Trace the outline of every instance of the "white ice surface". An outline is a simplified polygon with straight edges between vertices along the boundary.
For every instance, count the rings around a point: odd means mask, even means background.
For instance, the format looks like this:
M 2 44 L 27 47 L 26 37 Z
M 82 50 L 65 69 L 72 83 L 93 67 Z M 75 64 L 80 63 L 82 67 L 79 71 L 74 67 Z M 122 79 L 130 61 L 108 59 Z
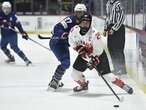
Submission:
M 124 97 L 124 101 L 122 103 L 118 102 L 118 101 L 105 84 L 97 74 L 96 71 L 85 71 L 86 78 L 90 81 L 89 86 L 89 91 L 86 93 L 77 94 L 73 93 L 72 88 L 76 85 L 74 81 L 70 78 L 71 69 L 73 68 L 69 68 L 63 78 L 63 81 L 65 85 L 60 91 L 56 92 L 51 92 L 46 91 L 48 84 L 55 69 L 58 64 L 58 62 L 54 56 L 51 51 L 48 51 L 35 44 L 29 40 L 27 41 L 20 38 L 19 41 L 19 45 L 26 55 L 30 58 L 33 63 L 33 66 L 26 67 L 24 63 L 17 55 L 13 53 L 16 58 L 16 64 L 5 64 L 4 62 L 5 56 L 0 49 L 0 110 L 146 110 L 146 95 L 138 88 L 133 80 L 129 79 L 125 79 L 126 83 L 130 84 L 134 89 L 134 95 L 129 95 L 122 90 L 114 86 L 112 86 L 116 92 L 120 97 Z M 34 37 L 31 37 L 40 42 L 46 46 L 48 46 L 48 40 L 41 41 Z M 71 64 L 74 60 L 76 55 L 71 49 Z M 119 103 L 120 108 L 115 108 L 112 106 Z

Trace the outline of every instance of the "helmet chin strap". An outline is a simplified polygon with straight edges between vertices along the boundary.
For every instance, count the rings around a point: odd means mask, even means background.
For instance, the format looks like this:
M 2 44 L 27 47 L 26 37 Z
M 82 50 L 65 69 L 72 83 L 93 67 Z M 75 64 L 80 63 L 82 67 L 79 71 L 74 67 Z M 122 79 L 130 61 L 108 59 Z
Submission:
M 88 32 L 89 28 L 85 27 L 80 27 L 80 34 L 83 35 L 84 35 Z

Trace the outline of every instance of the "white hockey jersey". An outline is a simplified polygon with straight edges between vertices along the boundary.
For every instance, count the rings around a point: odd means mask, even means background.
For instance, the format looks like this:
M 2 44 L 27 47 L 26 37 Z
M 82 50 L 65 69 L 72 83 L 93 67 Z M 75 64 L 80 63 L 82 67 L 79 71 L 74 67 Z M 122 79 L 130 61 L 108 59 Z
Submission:
M 88 32 L 84 35 L 81 35 L 80 32 L 80 28 L 77 24 L 76 26 L 74 26 L 71 30 L 69 34 L 69 41 L 70 47 L 71 45 L 74 49 L 77 45 L 82 45 L 86 43 L 90 43 L 93 47 L 93 53 L 90 55 L 97 56 L 95 55 L 99 56 L 101 55 L 104 49 L 104 47 L 103 43 L 101 39 L 101 37 L 97 31 L 91 27 Z

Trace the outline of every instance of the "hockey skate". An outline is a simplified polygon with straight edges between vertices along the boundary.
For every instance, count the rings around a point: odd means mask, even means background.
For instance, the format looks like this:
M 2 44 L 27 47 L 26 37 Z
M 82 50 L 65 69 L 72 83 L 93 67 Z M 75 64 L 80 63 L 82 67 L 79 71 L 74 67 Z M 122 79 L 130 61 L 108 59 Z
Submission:
M 125 84 L 124 84 L 122 88 L 124 90 L 129 94 L 133 94 L 133 87 L 132 89 L 129 85 Z
M 21 50 L 18 54 L 24 61 L 26 64 L 26 66 L 29 66 L 31 64 L 33 63 L 25 56 L 25 55 Z
M 26 60 L 25 62 L 27 67 L 28 66 L 33 63 L 29 60 Z
M 10 56 L 12 57 L 8 57 L 10 58 L 4 62 L 8 63 L 14 63 L 15 61 L 15 60 L 14 56 Z
M 122 89 L 126 91 L 128 94 L 132 94 L 133 92 L 133 90 L 129 85 L 125 84 L 124 83 L 121 79 L 116 79 L 116 80 L 112 82 L 114 84 L 118 86 Z
M 74 92 L 79 92 L 83 91 L 88 90 L 88 85 L 89 81 L 85 82 L 81 83 L 83 82 L 78 81 L 76 82 L 80 85 L 78 86 L 77 86 L 74 88 L 73 89 Z
M 52 79 L 50 83 L 48 85 L 48 90 L 53 89 L 53 90 L 57 90 L 59 88 L 64 86 L 64 84 L 63 83 L 58 81 L 59 80 Z

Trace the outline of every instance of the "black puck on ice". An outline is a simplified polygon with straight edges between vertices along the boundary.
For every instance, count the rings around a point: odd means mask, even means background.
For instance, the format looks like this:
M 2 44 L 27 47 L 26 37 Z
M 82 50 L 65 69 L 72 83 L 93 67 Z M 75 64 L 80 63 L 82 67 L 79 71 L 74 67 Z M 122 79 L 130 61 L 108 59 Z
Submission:
M 119 105 L 114 105 L 114 107 L 119 107 Z

